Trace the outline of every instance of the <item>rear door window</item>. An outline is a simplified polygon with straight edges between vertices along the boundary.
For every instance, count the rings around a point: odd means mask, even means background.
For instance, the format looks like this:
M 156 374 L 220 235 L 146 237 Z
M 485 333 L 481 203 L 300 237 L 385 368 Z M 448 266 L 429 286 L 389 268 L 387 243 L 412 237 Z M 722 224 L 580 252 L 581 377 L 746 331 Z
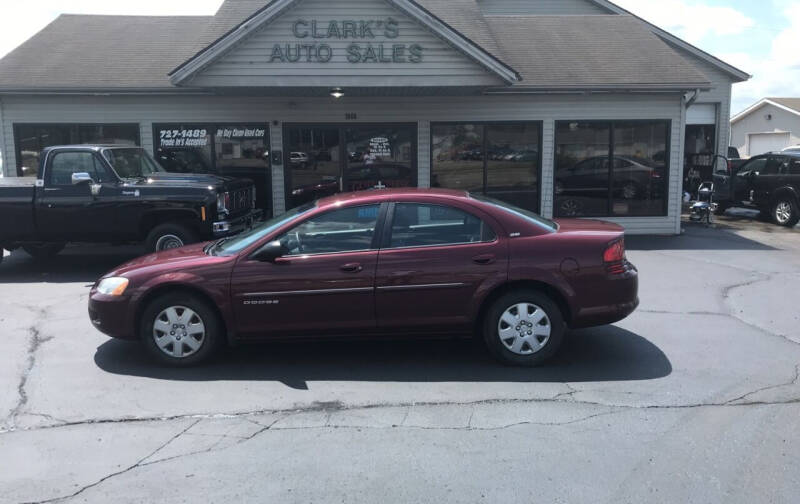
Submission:
M 389 242 L 389 248 L 397 248 L 420 247 L 477 243 L 494 241 L 497 237 L 492 228 L 480 219 L 464 211 L 448 206 L 428 204 L 406 203 L 398 203 L 395 207 L 391 228 L 391 236 Z

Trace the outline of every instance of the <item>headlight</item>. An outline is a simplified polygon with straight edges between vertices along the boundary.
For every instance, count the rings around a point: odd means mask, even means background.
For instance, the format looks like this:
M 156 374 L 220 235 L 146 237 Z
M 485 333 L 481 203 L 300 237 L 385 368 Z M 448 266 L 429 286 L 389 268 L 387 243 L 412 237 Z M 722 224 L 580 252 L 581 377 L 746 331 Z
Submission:
M 125 291 L 129 283 L 128 279 L 121 277 L 112 277 L 101 280 L 97 287 L 97 291 L 101 294 L 113 296 L 121 296 Z
M 219 193 L 217 196 L 217 208 L 218 214 L 228 214 L 228 204 L 230 200 L 230 196 L 228 192 L 223 193 Z

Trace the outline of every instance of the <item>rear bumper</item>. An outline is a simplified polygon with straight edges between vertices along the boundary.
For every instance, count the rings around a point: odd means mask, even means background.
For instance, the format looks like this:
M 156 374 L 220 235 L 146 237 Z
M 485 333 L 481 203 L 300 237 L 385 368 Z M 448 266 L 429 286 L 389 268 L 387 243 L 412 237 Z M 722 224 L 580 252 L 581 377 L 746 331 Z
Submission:
M 264 212 L 260 209 L 254 209 L 249 213 L 232 219 L 217 221 L 212 224 L 212 234 L 215 239 L 237 234 L 253 226 L 253 224 L 263 219 Z
M 638 290 L 638 271 L 632 266 L 625 274 L 608 278 L 608 287 L 604 291 L 605 304 L 581 308 L 570 324 L 571 328 L 575 329 L 600 326 L 614 323 L 624 319 L 634 312 L 639 305 Z

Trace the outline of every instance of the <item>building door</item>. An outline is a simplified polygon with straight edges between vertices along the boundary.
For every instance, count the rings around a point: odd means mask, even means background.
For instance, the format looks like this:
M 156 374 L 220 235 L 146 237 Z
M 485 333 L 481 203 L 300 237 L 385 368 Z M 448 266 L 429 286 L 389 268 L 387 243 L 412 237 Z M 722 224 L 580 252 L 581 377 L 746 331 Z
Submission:
M 286 192 L 287 210 L 317 199 L 338 193 L 394 187 L 417 187 L 417 130 L 415 124 L 385 124 L 381 125 L 287 125 L 284 131 L 284 144 L 286 175 Z
M 748 154 L 750 157 L 772 152 L 777 152 L 791 145 L 790 132 L 776 132 L 774 133 L 754 133 L 748 135 Z

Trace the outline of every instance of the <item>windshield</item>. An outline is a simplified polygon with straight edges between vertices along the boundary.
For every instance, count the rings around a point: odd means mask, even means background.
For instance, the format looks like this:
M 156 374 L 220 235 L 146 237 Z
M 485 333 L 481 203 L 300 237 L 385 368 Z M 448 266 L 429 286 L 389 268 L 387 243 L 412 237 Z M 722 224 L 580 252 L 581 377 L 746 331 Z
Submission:
M 264 222 L 260 225 L 233 237 L 218 242 L 218 245 L 211 249 L 214 255 L 222 255 L 227 256 L 234 255 L 260 240 L 285 224 L 297 217 L 315 208 L 316 203 L 309 203 L 291 210 L 286 213 Z
M 558 225 L 553 221 L 542 217 L 534 212 L 524 209 L 515 206 L 496 199 L 481 195 L 470 194 L 470 198 L 490 204 L 504 211 L 525 219 L 540 227 L 552 232 L 557 231 Z
M 103 154 L 104 158 L 108 161 L 120 178 L 137 178 L 146 177 L 155 173 L 166 172 L 147 152 L 142 149 L 136 148 L 115 148 L 113 149 L 104 149 Z

